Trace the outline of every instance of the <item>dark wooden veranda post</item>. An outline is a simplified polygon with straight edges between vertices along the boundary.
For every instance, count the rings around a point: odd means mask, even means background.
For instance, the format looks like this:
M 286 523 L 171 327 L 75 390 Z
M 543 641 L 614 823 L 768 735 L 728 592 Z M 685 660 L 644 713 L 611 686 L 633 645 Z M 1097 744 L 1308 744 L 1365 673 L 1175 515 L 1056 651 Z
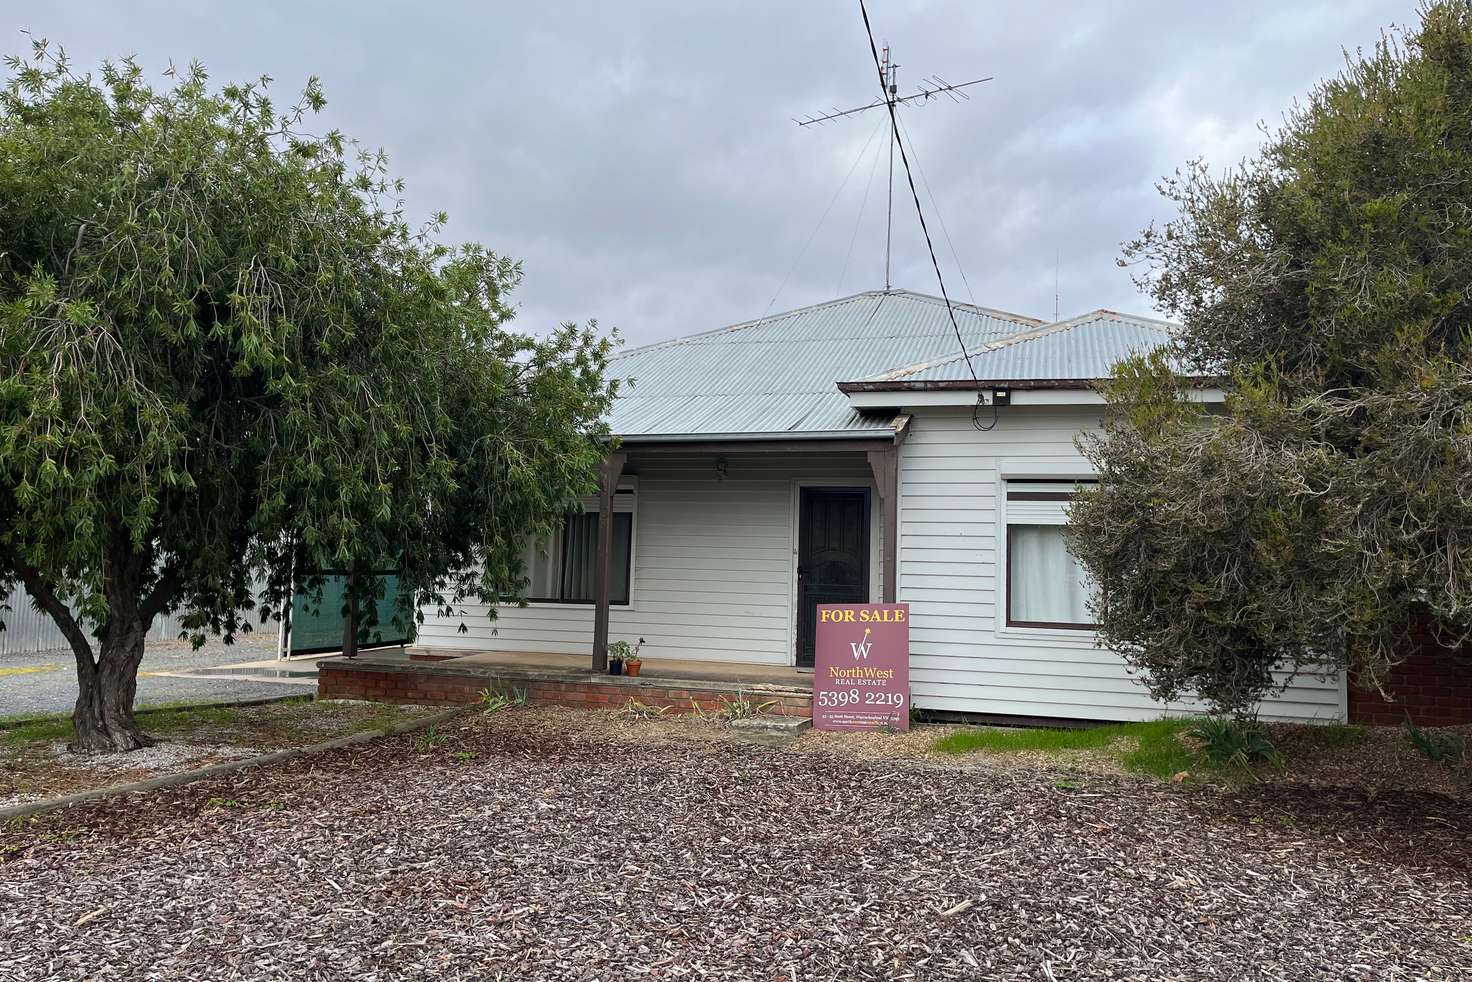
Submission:
M 342 653 L 348 658 L 355 658 L 358 652 L 358 615 L 357 566 L 355 560 L 348 563 L 344 579 L 345 607 L 344 613 Z
M 894 421 L 895 435 L 893 445 L 867 451 L 867 459 L 874 478 L 882 509 L 882 603 L 896 603 L 897 596 L 899 448 L 908 434 L 909 415 L 900 415 Z
M 614 496 L 628 456 L 622 452 L 615 452 L 608 455 L 603 464 L 600 482 L 598 532 L 594 582 L 595 596 L 595 610 L 592 667 L 595 672 L 606 672 L 608 660 L 609 609 L 610 591 L 610 563 L 613 535 L 613 508 Z

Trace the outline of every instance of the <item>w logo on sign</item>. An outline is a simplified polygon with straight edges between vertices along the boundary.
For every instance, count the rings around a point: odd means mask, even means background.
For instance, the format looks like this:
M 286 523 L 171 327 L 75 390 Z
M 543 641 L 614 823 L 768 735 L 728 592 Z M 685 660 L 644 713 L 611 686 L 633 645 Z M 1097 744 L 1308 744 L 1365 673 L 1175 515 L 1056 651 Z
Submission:
M 870 638 L 871 629 L 866 627 L 863 639 L 859 642 L 850 642 L 849 645 L 855 661 L 868 658 L 870 652 L 872 647 L 872 642 Z

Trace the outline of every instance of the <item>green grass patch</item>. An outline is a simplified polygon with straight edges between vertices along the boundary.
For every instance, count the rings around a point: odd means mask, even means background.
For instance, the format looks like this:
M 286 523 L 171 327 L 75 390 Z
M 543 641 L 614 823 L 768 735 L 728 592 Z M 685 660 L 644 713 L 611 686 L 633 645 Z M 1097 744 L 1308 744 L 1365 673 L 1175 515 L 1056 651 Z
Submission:
M 68 739 L 74 734 L 70 718 L 57 718 L 44 717 L 16 723 L 9 726 L 2 732 L 7 743 L 18 745 L 35 742 Z
M 1180 740 L 1180 734 L 1191 726 L 1194 721 L 1177 719 L 1163 719 L 1150 722 L 1126 725 L 1137 728 L 1134 748 L 1123 752 L 1122 762 L 1126 769 L 1164 779 L 1183 771 L 1210 769 L 1203 757 L 1193 751 Z
M 141 727 L 148 733 L 173 733 L 206 725 L 225 725 L 235 722 L 240 714 L 236 709 L 228 707 L 208 707 L 196 709 L 154 708 L 139 710 L 136 717 Z M 68 740 L 74 735 L 70 717 L 38 717 L 30 720 L 8 720 L 5 728 L 0 733 L 6 743 L 13 745 Z
M 1191 720 L 1161 719 L 1152 721 L 1067 729 L 1057 728 L 1003 728 L 987 727 L 956 731 L 937 740 L 934 746 L 938 752 L 955 755 L 979 752 L 1060 754 L 1071 751 L 1091 751 L 1113 754 L 1126 769 L 1166 778 L 1180 771 L 1199 767 L 1198 756 L 1179 740 L 1180 733 L 1191 725 Z

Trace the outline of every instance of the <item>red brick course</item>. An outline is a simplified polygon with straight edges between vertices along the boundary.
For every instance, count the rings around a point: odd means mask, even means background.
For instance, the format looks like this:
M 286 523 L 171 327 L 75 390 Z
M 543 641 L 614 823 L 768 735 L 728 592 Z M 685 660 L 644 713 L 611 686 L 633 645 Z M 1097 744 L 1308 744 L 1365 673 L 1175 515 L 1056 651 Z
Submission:
M 509 694 L 524 689 L 531 704 L 614 710 L 625 708 L 631 700 L 675 714 L 692 713 L 697 705 L 702 712 L 720 712 L 723 698 L 729 702 L 739 696 L 759 705 L 770 703 L 763 711 L 773 715 L 811 716 L 811 695 L 729 691 L 725 688 L 708 688 L 695 681 L 642 679 L 637 682 L 617 683 L 579 679 L 553 680 L 484 674 L 444 674 L 397 667 L 347 666 L 326 661 L 318 670 L 318 697 L 326 699 L 356 699 L 402 704 L 455 706 L 478 703 L 485 688 Z
M 1448 726 L 1472 724 L 1472 645 L 1457 651 L 1438 645 L 1429 622 L 1419 620 L 1413 628 L 1408 658 L 1391 670 L 1384 686 L 1393 701 L 1386 701 L 1377 691 L 1350 686 L 1348 693 L 1349 722 L 1377 725 L 1399 725 L 1408 717 L 1418 726 Z

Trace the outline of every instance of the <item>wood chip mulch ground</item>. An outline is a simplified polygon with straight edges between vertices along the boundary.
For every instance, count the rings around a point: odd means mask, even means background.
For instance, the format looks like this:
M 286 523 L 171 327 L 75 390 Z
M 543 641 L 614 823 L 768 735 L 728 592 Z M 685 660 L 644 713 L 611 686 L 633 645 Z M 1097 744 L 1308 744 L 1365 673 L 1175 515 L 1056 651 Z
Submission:
M 71 724 L 63 720 L 27 725 L 0 726 L 0 807 L 38 801 L 72 793 L 114 786 L 295 747 L 307 746 L 366 729 L 379 728 L 431 712 L 424 708 L 292 700 L 281 702 L 194 709 L 186 708 L 140 713 L 141 726 L 159 741 L 153 746 L 131 753 L 76 755 L 67 750 Z
M 1285 787 L 1189 788 L 1100 775 L 1062 782 L 1042 772 L 950 768 L 932 761 L 752 746 L 721 739 L 656 738 L 569 711 L 521 710 L 459 718 L 433 735 L 411 734 L 225 779 L 92 805 L 0 831 L 0 978 L 9 979 L 885 979 L 1461 979 L 1472 977 L 1472 804 L 1453 796 Z

